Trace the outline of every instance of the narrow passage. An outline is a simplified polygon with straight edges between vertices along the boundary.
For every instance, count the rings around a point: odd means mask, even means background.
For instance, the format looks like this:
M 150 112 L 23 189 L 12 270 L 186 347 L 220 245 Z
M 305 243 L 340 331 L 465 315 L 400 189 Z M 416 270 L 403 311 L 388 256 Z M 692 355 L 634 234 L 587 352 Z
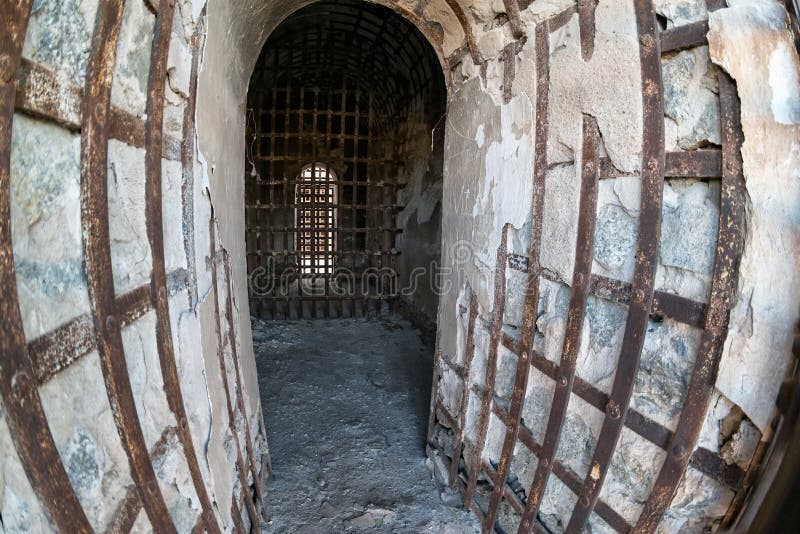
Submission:
M 266 500 L 270 519 L 266 533 L 351 532 L 425 532 L 461 534 L 479 532 L 476 520 L 458 505 L 460 498 L 439 492 L 425 463 L 424 446 L 432 370 L 432 348 L 424 346 L 417 330 L 399 317 L 386 320 L 264 321 L 253 318 L 253 335 L 274 474 L 267 484 Z

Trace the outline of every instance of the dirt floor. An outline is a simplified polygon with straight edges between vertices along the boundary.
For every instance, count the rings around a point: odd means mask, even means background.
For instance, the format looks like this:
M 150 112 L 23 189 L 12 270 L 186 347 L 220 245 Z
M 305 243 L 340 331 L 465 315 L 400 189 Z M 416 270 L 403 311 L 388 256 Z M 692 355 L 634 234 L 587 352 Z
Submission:
M 398 318 L 387 320 L 263 321 L 253 318 L 253 333 L 262 399 L 274 472 L 268 481 L 266 499 L 271 520 L 264 531 L 272 533 L 359 532 L 428 532 L 457 534 L 479 532 L 477 521 L 464 509 L 444 503 L 461 502 L 457 495 L 439 492 L 426 465 L 424 448 L 432 370 L 432 349 L 423 345 L 418 332 L 407 322 Z

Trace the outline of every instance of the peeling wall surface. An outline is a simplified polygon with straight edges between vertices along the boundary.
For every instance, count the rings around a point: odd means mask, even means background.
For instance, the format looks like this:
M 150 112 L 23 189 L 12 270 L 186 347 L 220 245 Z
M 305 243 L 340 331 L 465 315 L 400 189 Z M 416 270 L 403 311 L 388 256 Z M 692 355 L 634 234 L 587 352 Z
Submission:
M 496 0 L 379 0 L 418 28 L 438 55 L 448 88 L 447 116 L 431 131 L 426 123 L 402 125 L 408 155 L 404 246 L 439 260 L 437 339 L 428 451 L 438 482 L 458 488 L 487 531 L 581 531 L 697 532 L 734 522 L 769 441 L 780 385 L 791 365 L 792 332 L 800 306 L 800 62 L 783 3 L 776 0 Z M 313 1 L 193 0 L 23 0 L 0 5 L 0 304 L 0 531 L 246 531 L 264 519 L 264 481 L 270 468 L 250 330 L 244 219 L 245 110 L 250 76 L 268 35 L 291 13 Z M 432 298 L 421 296 L 417 306 L 432 315 Z M 441 155 L 424 150 L 443 134 Z M 424 226 L 441 217 L 441 234 Z

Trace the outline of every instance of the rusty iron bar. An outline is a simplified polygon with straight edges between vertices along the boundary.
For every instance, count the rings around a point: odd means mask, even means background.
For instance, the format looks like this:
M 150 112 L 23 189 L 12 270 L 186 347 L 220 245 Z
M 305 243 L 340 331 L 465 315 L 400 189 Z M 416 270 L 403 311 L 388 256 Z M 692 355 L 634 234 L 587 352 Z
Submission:
M 247 413 L 244 401 L 244 389 L 242 384 L 240 366 L 236 341 L 235 321 L 233 315 L 233 292 L 230 262 L 230 256 L 226 253 L 224 259 L 224 269 L 227 286 L 225 315 L 228 326 L 228 332 L 237 391 L 237 406 L 244 419 L 245 447 L 249 466 L 255 487 L 257 501 L 262 512 L 262 517 L 266 523 L 267 519 L 262 489 L 258 482 L 260 478 L 256 466 L 253 444 Z
M 15 101 L 15 110 L 59 125 L 71 131 L 77 132 L 81 131 L 83 90 L 79 85 L 62 79 L 54 74 L 49 68 L 22 57 Z M 144 148 L 146 122 L 124 110 L 111 106 L 108 122 L 109 138 L 122 142 L 137 148 Z M 167 135 L 164 139 L 163 153 L 165 158 L 172 161 L 180 161 L 180 142 Z
M 533 189 L 531 201 L 531 211 L 532 217 L 530 243 L 526 264 L 530 266 L 526 278 L 526 287 L 521 334 L 521 348 L 517 354 L 517 365 L 506 433 L 497 472 L 499 482 L 492 493 L 483 528 L 488 531 L 493 527 L 496 513 L 504 493 L 514 449 L 518 437 L 530 369 L 530 359 L 535 331 L 539 296 L 539 262 L 542 232 L 547 166 L 546 144 L 549 127 L 548 113 L 549 93 L 549 27 L 546 23 L 535 28 L 537 87 L 535 136 L 535 156 L 533 175 Z M 524 517 L 524 508 L 520 512 Z M 506 265 L 501 267 L 505 271 Z
M 176 532 L 165 502 L 146 447 L 129 378 L 121 334 L 120 318 L 116 314 L 110 242 L 108 203 L 108 163 L 109 117 L 111 86 L 116 58 L 116 48 L 121 25 L 124 3 L 110 0 L 102 0 L 98 9 L 88 64 L 86 84 L 83 94 L 81 136 L 81 195 L 84 248 L 89 295 L 101 366 L 108 395 L 120 439 L 129 461 L 131 475 L 143 502 L 143 506 L 154 529 L 165 532 Z
M 691 465 L 713 479 L 735 491 L 739 491 L 743 487 L 745 474 L 737 465 L 728 465 L 718 454 L 699 447 L 690 460 Z M 624 426 L 663 450 L 667 450 L 669 442 L 672 438 L 674 432 L 643 415 L 634 409 L 629 409 Z M 598 389 L 576 375 L 573 392 L 597 410 L 604 411 L 609 399 L 608 394 Z M 559 366 L 534 350 L 531 355 L 531 365 L 550 379 L 555 381 L 559 374 Z M 520 342 L 504 333 L 503 343 L 506 348 L 515 354 L 520 352 Z
M 450 486 L 454 487 L 458 478 L 459 467 L 462 451 L 466 421 L 466 413 L 468 405 L 470 372 L 475 353 L 475 345 L 474 334 L 475 326 L 478 315 L 478 306 L 477 297 L 471 290 L 470 297 L 468 323 L 466 335 L 465 360 L 464 367 L 460 371 L 451 365 L 451 366 L 462 381 L 462 388 L 459 411 L 459 429 L 455 436 L 450 468 Z M 449 363 L 449 359 L 441 358 Z
M 0 3 L 0 18 L 5 26 L 0 36 L 0 315 L 3 319 L 0 323 L 0 389 L 11 439 L 33 490 L 45 514 L 55 527 L 66 532 L 91 532 L 92 528 L 71 484 L 58 451 L 44 411 L 35 378 L 35 373 L 26 342 L 15 273 L 10 211 L 11 195 L 10 161 L 13 119 L 22 49 L 31 9 L 31 0 Z
M 107 532 L 130 532 L 142 507 L 142 501 L 138 492 L 135 488 L 129 488 L 121 503 L 118 507 L 107 529 Z M 177 428 L 170 426 L 163 431 L 158 441 L 154 444 L 149 453 L 153 463 L 157 463 L 161 462 L 169 451 L 167 447 L 169 441 L 177 432 Z
M 596 513 L 618 532 L 627 532 L 631 527 L 619 514 L 603 501 L 598 501 Z M 562 462 L 556 459 L 552 466 L 552 471 L 574 494 L 580 490 L 581 484 L 580 478 L 570 468 L 565 466 Z M 519 442 L 531 451 L 537 458 L 541 458 L 542 447 L 537 441 L 530 430 L 523 424 L 519 424 Z M 493 396 L 492 411 L 504 425 L 509 425 L 509 412 L 504 408 L 502 400 Z M 534 522 L 532 527 L 534 532 L 537 532 L 538 523 Z
M 519 529 L 520 534 L 529 532 L 540 505 L 550 475 L 566 417 L 573 387 L 587 304 L 590 293 L 592 263 L 594 258 L 594 243 L 598 186 L 598 168 L 600 135 L 596 120 L 590 116 L 584 114 L 581 174 L 581 190 L 576 241 L 576 254 L 571 295 L 559 373 L 548 419 L 547 427 L 542 450 Z
M 506 280 L 505 267 L 507 263 L 509 223 L 503 226 L 501 241 L 497 249 L 494 285 L 494 300 L 493 304 L 489 346 L 484 383 L 484 391 L 479 419 L 477 437 L 473 445 L 472 456 L 468 473 L 469 479 L 465 495 L 465 506 L 471 506 L 475 490 L 477 485 L 478 473 L 481 468 L 481 458 L 487 435 L 491 412 L 491 404 L 496 374 L 498 352 L 502 336 L 502 328 L 506 299 Z
M 457 0 L 445 0 L 448 5 L 456 17 L 464 32 L 467 47 L 474 64 L 479 65 L 482 63 L 480 54 L 472 28 L 465 12 Z
M 720 178 L 722 175 L 722 151 L 719 149 L 701 149 L 699 150 L 680 152 L 667 152 L 665 155 L 665 176 L 669 177 L 688 178 Z
M 661 48 L 661 53 L 666 54 L 700 46 L 707 44 L 707 35 L 709 28 L 707 20 L 704 20 L 682 25 L 665 30 L 660 34 Z
M 745 194 L 741 150 L 744 139 L 741 126 L 740 107 L 735 82 L 721 70 L 718 75 L 721 115 L 721 126 L 723 145 L 723 173 L 720 200 L 719 226 L 709 308 L 699 350 L 679 421 L 669 446 L 668 454 L 636 526 L 636 530 L 642 532 L 654 530 L 672 499 L 698 439 L 714 386 L 723 345 L 727 332 L 730 311 L 735 298 L 739 264 L 743 248 L 744 204 Z
M 174 0 L 160 1 L 154 29 L 153 45 L 151 51 L 149 78 L 147 88 L 146 113 L 148 118 L 145 130 L 145 207 L 147 234 L 152 256 L 152 266 L 150 290 L 150 302 L 156 316 L 156 341 L 165 393 L 169 408 L 178 423 L 177 436 L 183 450 L 207 530 L 212 534 L 220 532 L 200 468 L 188 420 L 176 361 L 169 309 L 164 240 L 164 225 L 162 207 L 162 146 L 164 106 L 168 56 L 170 47 L 170 39 L 175 7 Z
M 582 530 L 597 501 L 626 419 L 646 333 L 650 310 L 652 306 L 660 235 L 665 161 L 663 94 L 660 45 L 655 10 L 651 0 L 635 0 L 634 5 L 639 39 L 642 76 L 643 109 L 641 214 L 637 244 L 637 259 L 633 279 L 630 304 L 617 369 L 602 426 L 590 467 L 567 527 L 570 532 Z
M 590 61 L 593 55 L 595 44 L 595 12 L 599 0 L 577 0 L 577 9 L 578 13 L 581 51 L 582 59 L 586 62 Z
M 519 3 L 515 0 L 503 0 L 504 5 L 513 37 L 518 40 L 524 36 L 524 29 L 520 17 L 521 17 Z
M 217 252 L 216 231 L 216 220 L 212 209 L 212 213 L 209 221 L 210 247 L 209 255 L 212 283 L 212 291 L 214 300 L 215 322 L 215 330 L 217 341 L 217 352 L 220 374 L 225 394 L 226 406 L 228 418 L 228 427 L 232 437 L 236 453 L 235 466 L 242 491 L 245 497 L 245 505 L 252 524 L 259 525 L 259 516 L 252 498 L 246 490 L 248 486 L 243 458 L 241 452 L 241 446 L 238 432 L 228 376 L 224 350 L 225 342 L 222 332 L 218 266 L 219 261 L 224 258 L 224 251 L 221 255 Z

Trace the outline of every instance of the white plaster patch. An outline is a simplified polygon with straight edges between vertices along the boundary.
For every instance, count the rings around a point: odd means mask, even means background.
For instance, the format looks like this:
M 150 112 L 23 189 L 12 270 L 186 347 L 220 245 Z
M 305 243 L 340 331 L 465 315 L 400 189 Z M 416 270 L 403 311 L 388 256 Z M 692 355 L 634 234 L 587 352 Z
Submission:
M 789 109 L 793 104 L 776 102 L 780 94 L 763 82 L 772 78 L 771 65 L 783 64 L 784 76 L 797 76 L 800 63 L 791 43 L 785 9 L 776 2 L 747 1 L 711 13 L 709 38 L 711 59 L 729 72 L 737 82 L 741 105 L 742 124 L 745 138 L 742 153 L 749 205 L 746 236 L 738 286 L 738 300 L 731 314 L 729 332 L 724 347 L 716 387 L 741 408 L 763 433 L 768 428 L 775 408 L 774 402 L 791 356 L 791 344 L 800 301 L 800 216 L 800 145 L 800 125 L 777 122 L 775 110 Z M 773 64 L 771 59 L 776 49 L 787 56 Z M 790 98 L 793 93 L 782 93 Z
M 793 125 L 800 124 L 800 77 L 796 68 L 797 56 L 787 42 L 780 42 L 775 50 L 770 54 L 769 63 L 769 84 L 773 92 L 771 106 L 772 112 L 776 122 L 787 125 Z
M 478 127 L 475 139 L 476 143 L 478 146 L 478 148 L 482 148 L 484 146 L 485 140 L 485 136 L 484 125 L 482 124 Z

